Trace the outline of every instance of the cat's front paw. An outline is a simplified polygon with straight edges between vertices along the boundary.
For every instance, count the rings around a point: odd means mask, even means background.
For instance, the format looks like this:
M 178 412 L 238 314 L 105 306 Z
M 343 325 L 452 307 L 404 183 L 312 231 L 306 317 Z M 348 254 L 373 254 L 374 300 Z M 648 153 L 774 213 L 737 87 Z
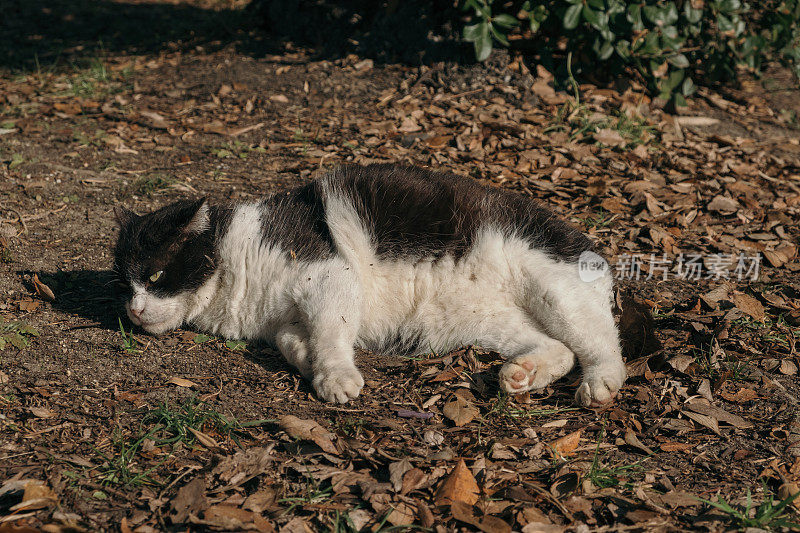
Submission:
M 340 368 L 326 370 L 316 375 L 313 380 L 313 386 L 318 396 L 323 400 L 328 402 L 345 403 L 357 397 L 364 385 L 364 381 L 358 369 L 354 366 L 350 367 Z
M 577 404 L 587 407 L 599 407 L 613 400 L 622 386 L 626 378 L 626 372 L 624 364 L 619 368 L 604 369 L 600 371 L 587 371 L 580 386 L 578 388 L 575 396 Z

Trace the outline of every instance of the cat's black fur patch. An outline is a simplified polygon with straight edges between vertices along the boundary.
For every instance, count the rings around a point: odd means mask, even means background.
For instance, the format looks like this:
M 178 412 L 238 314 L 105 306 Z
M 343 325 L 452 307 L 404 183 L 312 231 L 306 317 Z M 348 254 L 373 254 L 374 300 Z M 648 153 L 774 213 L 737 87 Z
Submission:
M 379 257 L 414 258 L 452 256 L 459 257 L 468 251 L 479 229 L 488 225 L 528 240 L 533 246 L 560 260 L 575 261 L 583 251 L 593 248 L 589 239 L 534 200 L 512 192 L 482 186 L 471 180 L 450 174 L 403 166 L 381 164 L 342 167 L 329 176 L 289 191 L 270 196 L 259 203 L 262 219 L 262 238 L 265 243 L 275 243 L 299 260 L 321 260 L 335 253 L 334 243 L 325 220 L 326 196 L 330 191 L 351 201 L 368 231 L 372 234 Z M 201 201 L 178 201 L 140 218 L 130 213 L 119 215 L 121 229 L 115 253 L 115 269 L 125 282 L 138 282 L 156 295 L 167 296 L 198 288 L 213 274 L 217 262 L 216 244 L 227 229 L 232 211 L 231 207 L 211 207 L 208 212 L 208 228 L 201 232 L 188 233 L 183 230 L 204 203 Z M 161 269 L 164 273 L 156 283 L 150 282 L 149 277 Z
M 262 238 L 265 243 L 277 243 L 284 250 L 302 260 L 311 260 L 327 258 L 334 253 L 334 244 L 325 220 L 325 211 L 323 193 L 319 181 L 313 181 L 303 186 L 271 196 L 262 201 L 260 205 L 262 212 Z
M 208 210 L 208 224 L 200 231 L 187 231 L 187 227 L 206 200 L 190 201 L 183 200 L 176 202 L 144 216 L 137 216 L 130 213 L 118 217 L 120 221 L 120 231 L 115 252 L 114 268 L 121 280 L 127 284 L 135 282 L 145 286 L 149 292 L 159 296 L 169 296 L 200 287 L 216 270 L 216 240 L 227 228 L 231 210 L 226 207 L 213 207 Z M 164 272 L 156 282 L 150 282 L 150 276 L 158 271 Z
M 339 169 L 331 181 L 335 189 L 349 198 L 373 235 L 378 256 L 416 257 L 451 255 L 459 257 L 468 251 L 480 227 L 496 227 L 527 240 L 535 247 L 560 260 L 575 261 L 582 252 L 593 248 L 591 240 L 534 200 L 509 191 L 485 187 L 472 180 L 447 173 L 435 172 L 419 168 L 384 164 L 374 164 L 365 167 L 347 166 Z

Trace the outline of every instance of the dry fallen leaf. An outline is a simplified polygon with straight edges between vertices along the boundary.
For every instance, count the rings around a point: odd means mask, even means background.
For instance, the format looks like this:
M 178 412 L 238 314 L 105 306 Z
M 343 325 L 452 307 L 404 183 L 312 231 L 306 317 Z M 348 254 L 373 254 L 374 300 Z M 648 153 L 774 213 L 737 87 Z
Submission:
M 143 117 L 145 117 L 149 126 L 158 129 L 168 129 L 169 125 L 164 117 L 158 113 L 153 111 L 147 110 L 143 110 L 138 113 Z
M 731 198 L 720 195 L 716 195 L 707 206 L 709 210 L 723 214 L 732 214 L 739 210 L 740 206 L 737 201 Z
M 555 89 L 550 84 L 548 78 L 538 78 L 533 84 L 531 88 L 536 95 L 549 105 L 558 105 L 562 104 L 568 100 L 567 95 L 562 92 L 556 93 Z
M 624 438 L 625 443 L 640 450 L 649 455 L 653 455 L 655 452 L 640 441 L 634 431 L 627 429 Z
M 568 456 L 578 447 L 582 431 L 582 428 L 550 443 L 550 447 L 556 455 L 564 456 L 564 457 Z
M 220 446 L 213 438 L 202 432 L 190 427 L 186 427 L 195 437 L 202 445 L 208 448 L 216 448 Z
M 168 381 L 169 384 L 173 384 L 180 387 L 191 388 L 195 388 L 199 386 L 196 383 L 190 380 L 178 377 L 174 376 L 176 377 L 171 377 Z
M 413 524 L 416 518 L 416 514 L 413 507 L 406 503 L 402 502 L 393 505 L 391 510 L 385 519 L 388 522 L 394 526 L 407 526 Z
M 266 123 L 260 122 L 251 125 L 238 128 L 232 129 L 227 130 L 227 135 L 232 136 L 238 136 L 263 127 Z
M 512 530 L 511 526 L 498 517 L 492 516 L 486 516 L 482 519 L 477 516 L 473 507 L 461 501 L 452 503 L 451 512 L 455 519 L 473 526 L 484 533 L 510 533 Z
M 400 491 L 403 485 L 403 477 L 405 473 L 413 468 L 413 466 L 407 458 L 403 458 L 402 460 L 391 463 L 389 466 L 390 481 L 393 486 L 395 491 Z
M 471 472 L 466 465 L 463 459 L 460 459 L 451 472 L 441 483 L 438 488 L 434 497 L 434 503 L 437 505 L 450 505 L 454 502 L 461 502 L 471 505 L 475 504 L 479 498 L 479 488 L 475 479 Z
M 405 495 L 412 491 L 423 487 L 430 477 L 418 468 L 413 468 L 403 475 L 400 493 Z
M 717 421 L 717 420 L 712 417 L 703 414 L 697 413 L 690 411 L 684 411 L 683 414 L 689 418 L 702 425 L 708 428 L 716 434 L 721 435 Z
M 792 376 L 797 374 L 798 370 L 797 365 L 793 361 L 786 359 L 782 359 L 779 368 L 779 372 L 784 375 Z
M 778 497 L 783 500 L 795 495 L 800 491 L 800 487 L 798 487 L 797 483 L 791 482 L 785 482 L 778 488 Z M 792 501 L 792 505 L 797 508 L 800 508 L 800 498 L 796 498 Z
M 30 407 L 30 411 L 35 417 L 40 418 L 51 418 L 55 416 L 55 413 L 51 410 L 45 407 Z
M 55 296 L 53 292 L 48 285 L 40 281 L 37 274 L 34 274 L 32 280 L 34 287 L 35 291 L 39 297 L 46 301 L 51 302 L 55 300 Z
M 475 417 L 479 415 L 479 411 L 472 403 L 458 395 L 454 395 L 453 399 L 446 404 L 443 409 L 443 414 L 448 418 L 452 420 L 456 426 L 463 426 L 472 421 Z
M 250 447 L 244 450 L 239 451 L 232 456 L 228 456 L 221 460 L 219 464 L 215 467 L 212 473 L 220 478 L 219 479 L 232 486 L 237 486 L 247 482 L 255 476 L 274 470 L 273 458 L 272 453 L 275 447 L 275 442 L 266 447 Z
M 315 443 L 324 451 L 331 454 L 338 455 L 338 451 L 332 441 L 333 435 L 326 430 L 314 420 L 307 420 L 298 418 L 292 415 L 287 415 L 279 418 L 279 424 L 283 430 L 292 437 L 303 440 L 309 440 Z
M 749 295 L 742 293 L 734 292 L 730 298 L 737 308 L 755 320 L 761 322 L 763 322 L 766 316 L 763 305 L 755 298 Z
M 734 393 L 727 392 L 725 391 L 721 391 L 717 394 L 729 402 L 736 403 L 744 403 L 758 398 L 758 393 L 752 389 L 747 388 L 743 388 Z
M 174 524 L 184 523 L 188 518 L 191 513 L 197 515 L 208 506 L 205 494 L 206 488 L 205 479 L 201 476 L 194 479 L 179 489 L 176 497 L 171 500 L 171 519 Z
M 22 479 L 20 480 L 13 480 L 5 482 L 0 488 L 0 499 L 8 506 L 5 508 L 14 513 L 17 511 L 28 511 L 50 507 L 55 505 L 58 501 L 58 497 L 47 484 L 41 481 L 32 479 Z M 20 502 L 10 506 L 13 501 L 18 501 Z
M 627 142 L 620 134 L 618 131 L 604 127 L 592 135 L 595 141 L 610 146 L 615 147 L 624 146 Z
M 192 521 L 200 524 L 209 525 L 217 529 L 238 531 L 253 530 L 266 533 L 275 531 L 274 527 L 265 519 L 261 516 L 252 512 L 227 504 L 215 504 L 206 509 L 202 520 Z
M 697 116 L 681 116 L 675 118 L 675 121 L 682 126 L 709 126 L 717 124 L 721 122 L 717 119 L 709 117 Z

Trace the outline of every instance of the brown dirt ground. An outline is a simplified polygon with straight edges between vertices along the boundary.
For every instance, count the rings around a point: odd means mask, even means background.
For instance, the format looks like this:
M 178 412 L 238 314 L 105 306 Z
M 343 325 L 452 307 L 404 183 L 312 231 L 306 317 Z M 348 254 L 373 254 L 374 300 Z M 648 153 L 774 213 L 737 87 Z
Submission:
M 54 12 L 40 2 L 14 4 L 9 21 L 21 45 L 4 56 L 0 79 L 0 343 L 0 531 L 162 530 L 376 531 L 415 523 L 409 529 L 509 531 L 614 530 L 721 530 L 750 524 L 697 500 L 722 498 L 741 509 L 749 490 L 756 502 L 786 497 L 800 482 L 797 357 L 800 316 L 797 249 L 800 196 L 800 95 L 776 68 L 764 78 L 715 92 L 704 90 L 678 118 L 652 108 L 638 86 L 581 87 L 582 108 L 570 107 L 567 95 L 551 90 L 547 73 L 519 59 L 501 55 L 489 65 L 373 63 L 357 56 L 333 57 L 235 29 L 237 12 L 211 9 L 221 3 L 74 2 Z M 621 280 L 619 301 L 631 377 L 614 405 L 601 410 L 576 409 L 571 403 L 577 372 L 531 397 L 507 398 L 497 390 L 499 355 L 475 349 L 414 358 L 358 354 L 367 384 L 360 398 L 345 406 L 326 405 L 270 348 L 249 344 L 244 349 L 182 330 L 154 338 L 133 330 L 134 345 L 126 350 L 118 319 L 128 332 L 110 267 L 115 231 L 112 208 L 121 204 L 143 213 L 182 197 L 206 195 L 214 201 L 251 199 L 304 182 L 343 162 L 393 161 L 432 166 L 541 198 L 599 240 L 613 263 L 626 254 L 764 254 L 759 280 L 645 280 Z M 291 428 L 284 415 L 317 421 L 324 429 L 310 437 Z M 68 14 L 93 12 L 105 12 L 80 35 Z M 163 34 L 137 40 L 124 32 L 132 23 Z M 37 27 L 36 16 L 62 18 L 59 27 Z M 41 50 L 38 68 L 29 66 L 33 50 Z M 473 477 L 480 492 L 472 499 L 467 488 Z M 256 53 L 253 35 L 267 43 Z M 458 477 L 460 458 L 470 473 Z M 56 295 L 50 301 L 37 279 Z M 783 518 L 797 521 L 791 507 Z M 459 491 L 447 493 L 457 477 Z

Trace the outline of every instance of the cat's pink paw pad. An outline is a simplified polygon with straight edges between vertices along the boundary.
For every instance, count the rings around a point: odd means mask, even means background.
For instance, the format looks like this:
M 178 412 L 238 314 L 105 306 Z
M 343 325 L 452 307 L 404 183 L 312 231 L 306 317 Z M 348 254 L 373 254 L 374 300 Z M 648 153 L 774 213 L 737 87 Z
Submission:
M 501 369 L 499 375 L 501 387 L 507 392 L 512 394 L 524 392 L 539 387 L 536 379 L 538 366 L 536 362 L 530 358 L 523 356 L 514 359 L 505 363 Z
M 316 376 L 313 380 L 313 386 L 318 396 L 324 401 L 338 403 L 345 403 L 357 397 L 364 385 L 364 380 L 357 368 L 353 367 L 326 371 Z

